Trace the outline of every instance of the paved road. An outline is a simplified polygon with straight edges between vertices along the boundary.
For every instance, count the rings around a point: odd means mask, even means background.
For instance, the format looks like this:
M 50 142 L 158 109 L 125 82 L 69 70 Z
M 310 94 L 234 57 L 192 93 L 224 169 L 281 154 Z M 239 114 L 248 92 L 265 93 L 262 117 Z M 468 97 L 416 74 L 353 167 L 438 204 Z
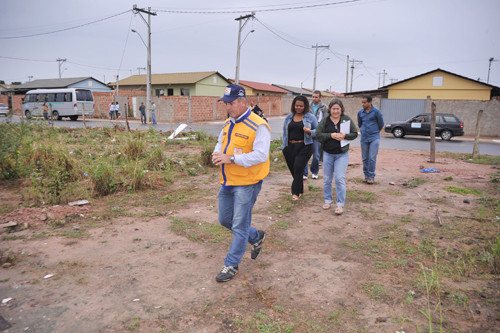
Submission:
M 404 150 L 417 150 L 430 151 L 430 137 L 408 136 L 399 139 L 392 136 L 382 135 L 380 147 L 382 148 Z M 448 141 L 443 141 L 440 139 L 436 139 L 436 151 L 445 151 L 461 153 L 472 153 L 473 149 L 473 138 L 467 137 L 455 137 Z M 214 136 L 218 135 L 222 126 L 223 121 L 210 121 L 212 122 L 194 123 L 189 124 L 186 130 L 201 131 Z M 480 154 L 484 154 L 500 156 L 500 138 L 496 140 L 489 138 L 481 140 L 479 147 Z M 137 119 L 129 122 L 131 129 L 138 130 L 144 130 L 153 127 L 157 130 L 165 131 L 169 131 L 176 128 L 179 124 L 171 125 L 167 123 L 154 125 L 142 125 Z M 268 119 L 272 130 L 272 139 L 281 139 L 283 123 L 285 117 L 273 117 Z M 87 127 L 111 127 L 117 124 L 125 127 L 125 122 L 122 118 L 117 121 L 92 119 L 86 121 Z M 77 121 L 64 120 L 55 122 L 54 126 L 58 127 L 83 128 L 83 122 L 81 118 Z M 354 146 L 360 146 L 359 136 L 352 144 Z M 20 117 L 15 116 L 11 118 L 13 122 L 20 122 Z M 4 122 L 10 118 L 0 117 L 0 122 Z

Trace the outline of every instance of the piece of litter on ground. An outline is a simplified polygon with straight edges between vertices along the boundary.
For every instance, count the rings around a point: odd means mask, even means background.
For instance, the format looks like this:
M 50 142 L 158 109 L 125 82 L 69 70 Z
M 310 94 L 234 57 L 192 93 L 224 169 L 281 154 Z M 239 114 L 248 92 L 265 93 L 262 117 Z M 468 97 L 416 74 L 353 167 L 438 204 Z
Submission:
M 54 276 L 54 274 L 48 274 L 44 276 L 44 279 L 46 279 L 50 278 Z
M 78 200 L 80 201 L 76 201 L 68 203 L 69 206 L 80 206 L 88 204 L 89 204 L 91 203 L 87 200 Z
M 422 172 L 427 173 L 438 173 L 441 171 L 436 169 L 435 169 L 431 167 L 432 168 L 425 169 L 427 168 L 423 168 L 422 171 Z
M 175 130 L 168 138 L 169 139 L 173 139 L 175 137 L 182 131 L 187 127 L 187 124 L 180 124 Z
M 141 300 L 139 299 L 134 299 L 133 302 L 137 302 Z
M 5 304 L 12 300 L 14 298 L 9 297 L 7 298 L 2 299 L 2 304 Z

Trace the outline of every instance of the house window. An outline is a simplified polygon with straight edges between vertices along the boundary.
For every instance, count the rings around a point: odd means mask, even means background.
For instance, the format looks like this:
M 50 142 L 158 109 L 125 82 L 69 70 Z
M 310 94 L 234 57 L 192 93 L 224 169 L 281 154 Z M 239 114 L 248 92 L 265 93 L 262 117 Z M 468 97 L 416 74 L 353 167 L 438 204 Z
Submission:
M 181 88 L 181 96 L 189 96 L 190 94 L 190 89 L 188 88 Z
M 443 86 L 443 76 L 434 76 L 433 79 L 433 86 L 439 87 Z
M 164 89 L 156 89 L 155 91 L 155 95 L 156 97 L 163 96 L 164 96 Z
M 213 78 L 213 83 L 216 84 L 217 84 L 217 76 L 214 75 Z
M 174 94 L 174 89 L 172 88 L 168 88 L 167 91 L 167 95 L 169 96 L 173 96 Z

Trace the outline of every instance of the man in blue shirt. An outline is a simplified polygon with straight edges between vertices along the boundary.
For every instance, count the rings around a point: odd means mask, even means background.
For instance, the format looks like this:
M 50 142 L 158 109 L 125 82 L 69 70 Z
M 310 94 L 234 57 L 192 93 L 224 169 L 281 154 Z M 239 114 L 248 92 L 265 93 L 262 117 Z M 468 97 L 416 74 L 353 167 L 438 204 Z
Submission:
M 321 100 L 321 91 L 315 90 L 312 95 L 312 101 L 310 109 L 312 113 L 316 116 L 318 123 L 322 120 L 322 118 L 328 114 L 328 108 Z M 320 154 L 320 143 L 313 136 L 313 150 L 311 166 L 310 167 L 312 175 L 312 179 L 318 179 L 319 168 Z M 303 175 L 303 180 L 308 180 L 308 169 L 309 165 L 307 163 Z
M 368 95 L 362 97 L 362 107 L 364 108 L 359 111 L 357 116 L 358 120 L 358 126 L 361 132 L 361 146 L 363 165 L 363 170 L 365 178 L 364 182 L 368 184 L 374 184 L 376 162 L 380 141 L 380 132 L 384 126 L 384 122 L 382 112 L 372 105 L 372 97 Z

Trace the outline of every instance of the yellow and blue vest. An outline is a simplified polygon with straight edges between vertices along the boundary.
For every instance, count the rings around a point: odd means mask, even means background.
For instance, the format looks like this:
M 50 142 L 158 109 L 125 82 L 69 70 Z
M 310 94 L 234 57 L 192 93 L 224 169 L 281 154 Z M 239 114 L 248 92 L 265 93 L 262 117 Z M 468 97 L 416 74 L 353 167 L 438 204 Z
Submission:
M 266 121 L 251 111 L 247 111 L 245 115 L 239 119 L 234 123 L 227 119 L 223 128 L 222 149 L 222 153 L 230 155 L 239 155 L 252 152 L 257 129 L 261 125 L 266 125 L 270 129 Z M 223 164 L 221 167 L 220 183 L 224 186 L 235 186 L 252 185 L 262 181 L 268 175 L 270 167 L 269 157 L 266 162 L 251 166 L 246 168 L 243 166 L 235 164 Z

